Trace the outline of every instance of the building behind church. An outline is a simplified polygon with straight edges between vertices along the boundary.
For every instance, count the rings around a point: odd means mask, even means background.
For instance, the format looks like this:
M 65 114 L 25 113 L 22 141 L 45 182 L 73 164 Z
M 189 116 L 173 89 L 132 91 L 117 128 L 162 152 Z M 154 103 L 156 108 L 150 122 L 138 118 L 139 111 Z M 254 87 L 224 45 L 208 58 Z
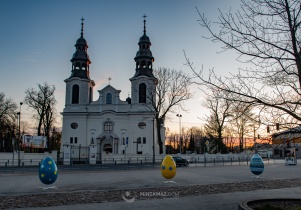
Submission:
M 153 66 L 154 58 L 150 49 L 151 45 L 150 39 L 146 34 L 146 22 L 144 16 L 144 27 L 143 34 L 138 42 L 139 48 L 134 59 L 133 66 L 133 76 L 129 79 L 131 83 L 131 98 L 129 97 L 124 101 L 120 99 L 120 90 L 114 88 L 110 84 L 98 91 L 98 98 L 93 101 L 93 96 L 95 83 L 90 76 L 90 66 L 91 62 L 88 53 L 88 44 L 84 36 L 84 23 L 82 18 L 81 29 L 81 34 L 75 45 L 76 50 L 71 60 L 72 66 L 70 77 L 64 80 L 66 85 L 65 107 L 62 113 L 63 118 L 62 133 L 62 143 L 61 148 L 64 164 L 68 164 L 72 161 L 83 160 L 88 161 L 91 165 L 107 158 L 127 158 L 134 156 L 146 158 L 150 159 L 159 154 L 159 146 L 157 142 L 156 125 L 154 118 L 154 112 L 151 104 L 155 101 L 157 79 L 153 76 Z M 163 144 L 165 140 L 165 129 L 163 123 L 161 129 Z

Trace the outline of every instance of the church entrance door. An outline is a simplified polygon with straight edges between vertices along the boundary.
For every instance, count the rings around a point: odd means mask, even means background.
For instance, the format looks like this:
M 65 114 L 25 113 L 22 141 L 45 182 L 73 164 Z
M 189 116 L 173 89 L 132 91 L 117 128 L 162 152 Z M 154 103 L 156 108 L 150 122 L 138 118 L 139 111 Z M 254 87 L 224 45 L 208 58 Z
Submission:
M 112 153 L 112 145 L 110 144 L 105 144 L 104 147 L 103 147 L 106 154 L 111 153 Z

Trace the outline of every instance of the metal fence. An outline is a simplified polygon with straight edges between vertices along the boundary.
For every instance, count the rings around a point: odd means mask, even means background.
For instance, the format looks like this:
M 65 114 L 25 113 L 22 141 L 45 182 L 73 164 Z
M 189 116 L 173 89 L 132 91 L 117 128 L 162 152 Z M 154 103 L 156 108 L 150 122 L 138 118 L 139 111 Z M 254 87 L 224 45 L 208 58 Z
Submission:
M 72 160 L 70 165 L 58 165 L 58 170 L 62 172 L 63 171 L 80 171 L 78 170 L 86 171 L 119 170 L 132 170 L 155 169 L 159 169 L 162 159 L 155 159 L 154 163 L 152 157 L 145 157 L 137 158 L 129 157 L 127 158 L 108 158 L 93 165 L 87 162 L 81 161 L 80 165 L 75 157 L 74 164 Z M 226 158 L 224 157 L 204 157 L 206 156 L 194 158 L 189 160 L 189 167 L 213 167 L 236 166 L 249 166 L 251 157 L 242 157 L 238 156 Z M 0 173 L 4 173 L 29 172 L 38 171 L 38 168 L 42 160 L 34 160 L 34 159 L 22 161 L 20 166 L 18 168 L 18 163 L 16 159 L 13 164 L 11 160 L 5 160 L 1 159 L 0 162 Z M 284 159 L 273 159 L 265 158 L 263 160 L 265 165 L 270 164 L 284 164 Z
M 223 166 L 242 165 L 249 165 L 250 161 L 252 157 L 244 157 L 236 156 L 230 157 L 231 156 L 227 157 L 200 157 L 194 158 L 190 160 L 190 166 L 196 166 L 194 167 L 202 166 L 206 167 L 213 166 Z M 263 158 L 264 165 L 265 164 L 269 164 L 284 163 L 284 160 L 282 159 L 277 159 Z

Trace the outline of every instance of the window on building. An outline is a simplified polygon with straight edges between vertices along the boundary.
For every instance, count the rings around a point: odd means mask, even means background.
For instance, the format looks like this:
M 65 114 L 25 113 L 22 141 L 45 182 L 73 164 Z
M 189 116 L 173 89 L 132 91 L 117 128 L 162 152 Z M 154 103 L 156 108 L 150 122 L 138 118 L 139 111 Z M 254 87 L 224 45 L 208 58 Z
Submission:
M 78 85 L 74 85 L 72 88 L 72 104 L 78 104 L 79 102 L 79 86 Z
M 112 104 L 112 94 L 111 93 L 107 93 L 106 98 L 106 104 Z
M 104 132 L 109 133 L 111 133 L 113 129 L 113 123 L 111 122 L 106 122 L 104 125 Z
M 138 125 L 138 127 L 141 129 L 143 129 L 147 126 L 146 125 L 144 122 L 140 122 Z
M 77 137 L 74 138 L 75 144 L 77 144 Z
M 143 144 L 146 144 L 146 137 L 143 137 Z
M 74 143 L 73 142 L 73 137 L 70 137 L 70 144 Z
M 139 86 L 139 103 L 146 103 L 146 85 L 143 83 L 142 82 Z
M 125 138 L 123 136 L 122 141 L 122 145 L 125 145 Z
M 146 68 L 146 61 L 142 60 L 144 61 L 141 62 L 142 68 Z
M 78 124 L 74 122 L 72 123 L 71 124 L 71 128 L 73 129 L 77 129 L 78 128 Z
M 92 102 L 93 98 L 93 92 L 92 87 L 90 87 L 89 92 L 89 102 Z

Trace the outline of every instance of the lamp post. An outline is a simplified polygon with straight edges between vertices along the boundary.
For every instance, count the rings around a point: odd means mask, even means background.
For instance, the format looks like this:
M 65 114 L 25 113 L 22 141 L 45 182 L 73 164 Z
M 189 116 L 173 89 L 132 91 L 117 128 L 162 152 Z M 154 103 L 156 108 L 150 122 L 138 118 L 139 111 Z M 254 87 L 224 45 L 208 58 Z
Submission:
M 180 129 L 179 133 L 180 147 L 180 155 L 182 152 L 182 146 L 181 133 L 181 119 L 182 115 L 180 114 L 175 115 L 178 117 L 179 117 L 179 131 Z
M 257 154 L 257 150 L 256 139 L 255 133 L 256 129 L 255 128 L 255 124 L 251 124 L 248 126 L 253 127 L 253 138 L 254 144 L 255 154 Z
M 255 130 L 255 126 L 254 124 L 253 131 L 253 137 L 255 149 L 255 154 L 257 154 L 257 148 L 256 141 Z
M 20 102 L 20 112 L 17 113 L 19 117 L 19 137 L 17 143 L 18 157 L 18 167 L 20 167 L 20 148 L 21 134 L 21 107 L 23 104 L 23 102 Z
M 55 129 L 53 126 L 52 131 L 52 139 L 50 143 L 49 141 L 49 152 L 52 153 L 52 149 L 54 140 Z
M 12 143 L 13 151 L 12 149 L 13 153 L 12 166 L 12 174 L 14 170 L 14 152 L 15 140 L 16 139 L 12 138 Z
M 153 166 L 154 168 L 155 160 L 155 138 L 154 133 L 155 135 L 154 130 L 155 132 L 154 128 L 155 116 L 153 118 L 153 127 L 152 131 L 153 141 L 153 147 L 152 145 L 153 149 L 152 147 L 153 151 L 152 150 L 153 153 Z
M 81 144 L 79 144 L 79 165 L 80 163 L 80 156 L 81 152 L 80 154 L 81 147 Z

